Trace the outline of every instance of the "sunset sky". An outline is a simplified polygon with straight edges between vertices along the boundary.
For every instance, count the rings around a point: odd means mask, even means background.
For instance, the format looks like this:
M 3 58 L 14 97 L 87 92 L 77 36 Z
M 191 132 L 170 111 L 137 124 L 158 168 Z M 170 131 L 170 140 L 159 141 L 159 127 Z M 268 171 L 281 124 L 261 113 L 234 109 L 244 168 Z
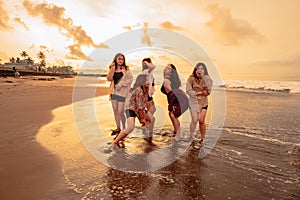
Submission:
M 106 50 L 110 48 L 106 41 L 119 34 L 140 29 L 144 30 L 144 35 L 138 40 L 148 48 L 165 39 L 157 35 L 148 34 L 147 29 L 158 28 L 172 30 L 185 36 L 195 42 L 204 49 L 215 64 L 224 79 L 240 79 L 277 80 L 300 81 L 300 27 L 299 23 L 300 15 L 300 0 L 284 0 L 246 0 L 242 1 L 232 0 L 179 0 L 175 1 L 167 0 L 154 1 L 132 0 L 127 1 L 115 0 L 50 0 L 46 1 L 16 0 L 5 1 L 0 0 L 0 63 L 6 62 L 12 57 L 20 57 L 20 52 L 25 49 L 34 60 L 38 51 L 42 51 L 46 54 L 48 65 L 57 64 L 69 64 L 78 68 L 84 63 L 90 63 L 91 67 L 94 61 L 90 56 L 94 49 L 98 48 Z M 155 62 L 163 65 L 173 61 L 180 68 L 184 68 L 182 62 L 164 52 L 139 51 L 132 55 L 128 55 L 128 65 L 139 66 L 143 56 L 151 56 Z M 135 60 L 135 56 L 141 58 Z M 111 58 L 107 58 L 108 62 Z

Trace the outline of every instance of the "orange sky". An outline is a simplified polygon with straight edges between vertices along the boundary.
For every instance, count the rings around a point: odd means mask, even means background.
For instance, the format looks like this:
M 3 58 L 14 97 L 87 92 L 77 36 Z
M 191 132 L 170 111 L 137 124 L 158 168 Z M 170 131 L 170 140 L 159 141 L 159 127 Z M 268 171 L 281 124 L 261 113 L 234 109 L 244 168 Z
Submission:
M 47 55 L 48 64 L 70 64 L 78 67 L 85 63 L 93 65 L 93 61 L 89 56 L 95 48 L 110 49 L 106 42 L 113 36 L 137 29 L 158 28 L 173 30 L 194 41 L 203 48 L 213 61 L 224 79 L 238 79 L 283 80 L 300 81 L 300 28 L 299 24 L 300 14 L 300 0 L 285 1 L 281 0 L 274 1 L 268 0 L 261 1 L 257 0 L 238 1 L 234 0 L 216 0 L 212 1 L 196 0 L 184 0 L 173 1 L 169 0 L 151 1 L 130 0 L 126 2 L 119 0 L 76 0 L 68 1 L 54 0 L 48 1 L 14 0 L 6 1 L 0 0 L 0 55 L 1 63 L 8 61 L 10 57 L 16 57 L 25 49 L 34 60 L 38 51 L 42 51 Z M 178 68 L 182 68 L 180 60 L 166 54 L 148 51 L 149 55 L 158 63 L 162 64 L 170 62 L 178 63 Z M 150 47 L 165 39 L 150 34 L 146 31 L 140 40 L 146 47 Z M 129 63 L 134 66 L 140 64 L 138 59 L 131 59 Z M 134 55 L 129 55 L 130 59 L 141 55 L 146 56 L 145 51 Z M 107 58 L 108 62 L 112 58 Z

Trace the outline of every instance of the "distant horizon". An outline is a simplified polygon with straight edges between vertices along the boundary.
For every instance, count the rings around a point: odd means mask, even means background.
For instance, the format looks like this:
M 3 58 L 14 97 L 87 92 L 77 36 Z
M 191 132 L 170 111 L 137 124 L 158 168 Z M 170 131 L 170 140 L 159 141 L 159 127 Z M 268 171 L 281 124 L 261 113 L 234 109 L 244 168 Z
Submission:
M 300 82 L 300 76 L 294 75 L 296 76 L 283 77 L 285 76 L 263 76 L 258 74 L 248 75 L 250 74 L 241 75 L 237 75 L 233 74 L 223 77 L 221 73 L 222 80 L 227 81 L 233 80 L 244 81 L 275 81 L 294 82 Z M 97 70 L 93 69 L 86 69 L 81 71 L 77 69 L 78 70 L 73 70 L 77 73 L 82 72 L 85 74 L 103 74 L 101 75 L 107 74 L 107 71 L 106 71 L 102 69 Z M 156 73 L 153 75 L 158 76 L 162 76 L 162 73 Z M 139 71 L 135 70 L 132 72 L 138 74 L 138 72 Z M 184 76 L 188 76 L 188 74 L 184 74 Z

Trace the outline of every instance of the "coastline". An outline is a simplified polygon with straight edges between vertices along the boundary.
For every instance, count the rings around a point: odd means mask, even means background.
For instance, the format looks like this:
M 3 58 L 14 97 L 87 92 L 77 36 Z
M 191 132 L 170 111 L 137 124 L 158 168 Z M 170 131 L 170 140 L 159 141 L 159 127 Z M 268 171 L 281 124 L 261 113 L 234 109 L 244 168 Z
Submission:
M 36 135 L 41 127 L 51 122 L 53 118 L 52 110 L 58 107 L 71 104 L 72 100 L 73 85 L 75 78 L 71 78 L 63 79 L 58 77 L 50 79 L 46 79 L 33 76 L 27 76 L 20 79 L 12 77 L 4 78 L 0 77 L 0 92 L 1 100 L 0 104 L 1 116 L 1 138 L 0 145 L 1 151 L 0 156 L 1 160 L 0 171 L 0 199 L 75 199 L 75 193 L 66 186 L 62 171 L 62 161 L 54 154 L 45 149 L 41 144 L 36 141 Z

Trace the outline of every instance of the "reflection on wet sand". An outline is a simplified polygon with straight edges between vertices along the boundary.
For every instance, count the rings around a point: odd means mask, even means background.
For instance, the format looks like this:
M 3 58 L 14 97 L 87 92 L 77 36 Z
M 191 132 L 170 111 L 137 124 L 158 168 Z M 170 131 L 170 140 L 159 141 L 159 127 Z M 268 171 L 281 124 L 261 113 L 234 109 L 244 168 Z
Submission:
M 300 199 L 299 188 L 300 184 L 299 173 L 299 124 L 296 117 L 300 112 L 294 107 L 300 98 L 296 96 L 291 97 L 280 95 L 276 95 L 266 98 L 261 98 L 256 94 L 230 92 L 228 96 L 229 100 L 229 110 L 226 125 L 222 130 L 222 134 L 217 144 L 206 158 L 202 160 L 198 156 L 199 150 L 195 150 L 188 145 L 189 141 L 172 142 L 172 125 L 161 121 L 164 126 L 157 125 L 153 141 L 154 145 L 149 145 L 142 136 L 141 130 L 137 129 L 124 140 L 125 147 L 106 154 L 101 154 L 101 148 L 107 147 L 107 141 L 111 141 L 110 130 L 114 124 L 110 110 L 110 105 L 101 114 L 97 106 L 103 106 L 106 100 L 96 99 L 97 127 L 104 132 L 103 141 L 89 135 L 94 122 L 85 127 L 87 134 L 83 137 L 88 137 L 96 149 L 88 149 L 84 147 L 77 133 L 73 119 L 70 115 L 72 107 L 67 106 L 54 110 L 54 120 L 49 124 L 43 127 L 38 135 L 38 141 L 62 159 L 64 164 L 63 171 L 67 183 L 74 192 L 78 193 L 78 199 L 199 199 L 255 199 L 259 196 L 263 199 Z M 285 105 L 284 109 L 288 110 L 287 114 L 296 120 L 294 125 L 282 129 L 282 123 L 276 123 L 278 114 L 285 115 L 281 109 L 272 109 L 279 105 Z M 271 106 L 266 108 L 259 114 L 252 111 L 257 107 L 257 103 Z M 88 152 L 92 150 L 97 151 L 102 157 L 103 164 Z M 137 171 L 141 169 L 149 172 L 140 173 L 128 171 Z M 81 120 L 85 120 L 88 116 L 80 115 Z M 289 98 L 290 104 L 282 104 Z M 166 165 L 171 159 L 175 159 L 171 164 Z M 155 170 L 159 165 L 164 167 Z M 255 99 L 256 104 L 249 101 Z M 288 115 L 282 118 L 288 120 Z M 135 162 L 138 158 L 142 162 Z M 181 123 L 186 127 L 186 123 Z M 150 155 L 155 152 L 154 156 Z
M 124 140 L 124 148 L 117 149 L 110 153 L 105 155 L 103 159 L 110 167 L 105 166 L 89 153 L 89 150 L 84 147 L 80 138 L 76 132 L 74 121 L 70 117 L 71 106 L 65 106 L 52 111 L 55 117 L 53 122 L 43 127 L 37 137 L 39 142 L 63 159 L 64 163 L 63 171 L 66 179 L 66 183 L 77 193 L 82 197 L 91 199 L 101 197 L 106 198 L 110 197 L 115 198 L 144 198 L 152 196 L 159 198 L 163 198 L 167 196 L 179 196 L 184 194 L 182 186 L 177 186 L 179 180 L 176 176 L 185 176 L 181 178 L 185 183 L 190 181 L 188 172 L 185 168 L 192 166 L 184 160 L 176 160 L 189 148 L 190 140 L 173 141 L 174 137 L 172 127 L 168 122 L 163 126 L 155 128 L 155 133 L 152 139 L 153 144 L 149 144 L 141 129 L 138 126 L 135 131 Z M 111 142 L 110 128 L 113 123 L 110 119 L 113 115 L 102 115 L 98 113 L 98 120 L 96 125 L 101 124 L 101 129 L 104 130 L 104 136 Z M 107 109 L 105 113 L 109 113 L 111 108 L 107 106 L 107 102 L 106 97 L 100 97 L 96 101 L 101 108 L 96 109 L 97 112 Z M 153 173 L 132 173 L 131 171 L 150 171 L 167 166 L 171 161 L 175 163 L 161 171 L 157 171 Z M 94 143 L 99 152 L 108 145 L 106 141 L 101 141 L 95 140 Z M 194 155 L 188 155 L 188 162 L 193 158 L 197 160 L 192 162 L 198 166 L 197 152 L 189 152 Z M 87 117 L 81 114 L 82 121 Z M 192 176 L 200 172 L 194 171 Z M 174 185 L 176 188 L 177 193 L 174 193 Z M 188 136 L 188 130 L 182 130 L 187 134 Z M 158 108 L 158 113 L 163 112 Z M 190 187 L 185 189 L 190 192 Z M 87 109 L 83 105 L 83 110 Z M 87 131 L 91 128 L 87 126 Z M 158 190 L 159 192 L 152 192 Z M 124 172 L 120 170 L 128 171 Z

